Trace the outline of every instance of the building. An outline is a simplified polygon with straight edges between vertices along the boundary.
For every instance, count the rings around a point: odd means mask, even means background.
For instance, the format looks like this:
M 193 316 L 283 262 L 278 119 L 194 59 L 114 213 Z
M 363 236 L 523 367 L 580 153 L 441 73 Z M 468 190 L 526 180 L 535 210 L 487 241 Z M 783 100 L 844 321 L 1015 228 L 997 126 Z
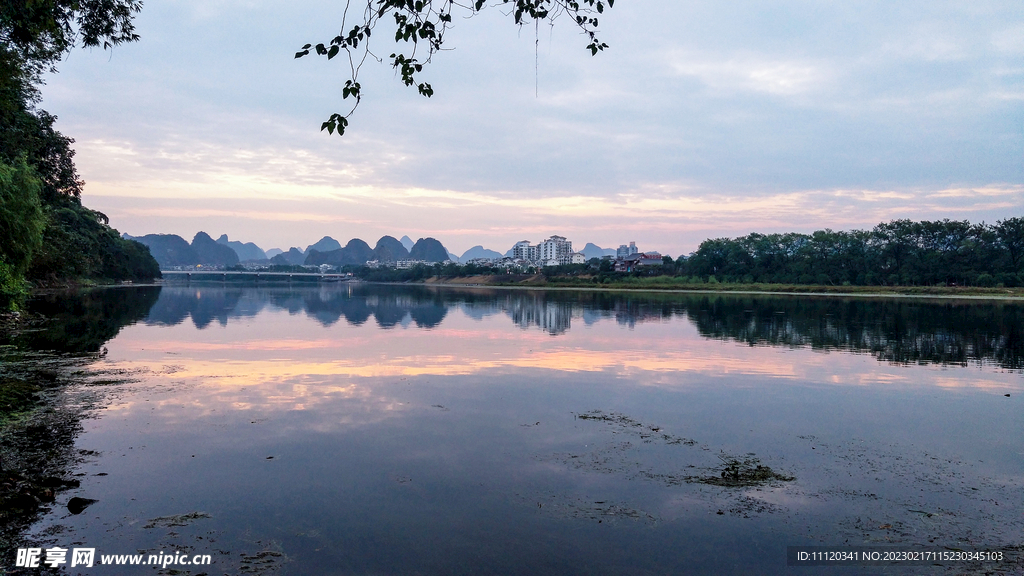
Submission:
M 585 264 L 587 260 L 585 254 L 578 252 L 574 252 L 570 254 L 570 264 Z
M 571 260 L 572 248 L 571 242 L 564 237 L 558 236 L 552 236 L 539 244 L 539 259 L 545 263 L 544 265 L 554 265 L 569 264 Z M 556 264 L 548 264 L 548 262 L 553 262 Z
M 624 244 L 619 246 L 616 252 L 616 259 L 623 259 L 629 256 L 633 255 L 638 254 L 639 251 L 634 241 L 631 241 L 628 246 Z
M 468 265 L 473 265 L 483 267 L 493 267 L 495 264 L 495 260 L 490 258 L 476 258 L 468 260 L 465 264 Z
M 617 258 L 615 262 L 615 272 L 631 272 L 642 269 L 646 267 L 662 266 L 664 262 L 661 254 L 657 252 L 649 252 L 647 253 L 638 253 L 626 256 L 625 258 Z
M 569 264 L 573 261 L 572 256 L 573 252 L 571 242 L 564 237 L 554 235 L 536 245 L 532 245 L 526 240 L 518 242 L 514 245 L 511 251 L 511 258 L 517 261 L 527 262 L 531 265 L 550 266 Z
M 529 262 L 535 262 L 540 259 L 539 252 L 539 246 L 532 246 L 528 240 L 524 240 L 516 243 L 512 249 L 512 258 Z

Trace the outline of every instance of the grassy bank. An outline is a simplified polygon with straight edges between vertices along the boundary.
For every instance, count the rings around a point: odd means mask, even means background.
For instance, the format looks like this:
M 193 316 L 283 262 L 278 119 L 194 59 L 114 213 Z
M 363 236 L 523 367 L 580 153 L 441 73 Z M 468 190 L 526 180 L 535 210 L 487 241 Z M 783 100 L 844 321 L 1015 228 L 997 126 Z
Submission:
M 686 278 L 665 276 L 645 277 L 632 277 L 599 281 L 596 277 L 582 276 L 568 278 L 560 277 L 547 278 L 541 274 L 527 276 L 487 275 L 463 277 L 434 277 L 427 279 L 424 283 L 434 285 L 567 288 L 652 291 L 766 293 L 849 295 L 880 295 L 891 296 L 900 295 L 917 296 L 995 298 L 1024 298 L 1024 288 L 994 288 L 947 286 L 849 286 L 798 284 L 693 282 Z

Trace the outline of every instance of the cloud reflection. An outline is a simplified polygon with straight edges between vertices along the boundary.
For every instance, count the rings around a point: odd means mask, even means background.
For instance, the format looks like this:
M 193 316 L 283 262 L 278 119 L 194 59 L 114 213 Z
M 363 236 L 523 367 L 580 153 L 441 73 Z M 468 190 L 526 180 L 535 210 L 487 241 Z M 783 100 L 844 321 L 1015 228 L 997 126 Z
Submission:
M 453 330 L 450 311 L 458 309 L 460 317 L 481 321 L 493 317 L 504 317 L 527 333 L 562 338 L 580 329 L 610 322 L 633 331 L 641 324 L 670 323 L 682 318 L 704 338 L 745 343 L 749 345 L 865 353 L 888 363 L 953 365 L 994 364 L 1009 370 L 1024 370 L 1024 306 L 1011 302 L 957 302 L 952 300 L 825 298 L 691 294 L 625 294 L 592 292 L 450 289 L 415 286 L 355 286 L 237 288 L 205 286 L 166 286 L 144 322 L 157 326 L 176 326 L 188 319 L 200 330 L 275 313 L 306 316 L 324 328 L 360 327 L 371 323 L 380 329 L 423 331 Z M 280 352 L 290 350 L 326 348 L 341 345 L 329 337 L 325 339 L 304 333 L 288 340 L 275 333 L 270 339 L 246 342 L 247 349 Z M 486 340 L 529 337 L 503 331 L 480 331 L 469 325 L 471 337 Z M 375 331 L 346 332 L 346 338 L 371 339 Z M 239 343 L 211 343 L 208 350 L 227 350 Z M 600 359 L 590 358 L 580 365 L 609 366 Z M 565 348 L 566 341 L 545 343 L 547 349 Z M 414 365 L 429 372 L 434 363 L 417 361 Z M 462 339 L 455 333 L 436 334 L 432 337 Z M 611 337 L 621 346 L 621 335 Z

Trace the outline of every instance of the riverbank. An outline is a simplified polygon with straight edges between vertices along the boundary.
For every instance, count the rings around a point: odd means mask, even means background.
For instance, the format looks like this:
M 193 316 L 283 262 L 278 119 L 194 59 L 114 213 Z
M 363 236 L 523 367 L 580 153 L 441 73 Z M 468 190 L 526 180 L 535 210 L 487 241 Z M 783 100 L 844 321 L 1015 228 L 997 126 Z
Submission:
M 542 274 L 514 276 L 485 275 L 449 278 L 434 277 L 424 280 L 423 285 L 440 286 L 543 289 L 602 291 L 628 291 L 686 293 L 779 294 L 815 296 L 870 297 L 911 297 L 973 299 L 1024 300 L 1024 288 L 947 287 L 943 286 L 846 286 L 785 284 L 691 283 L 671 277 L 632 278 L 598 283 L 592 278 L 581 277 L 573 280 L 546 279 Z
M 88 365 L 93 358 L 46 352 L 32 351 L 4 342 L 0 347 L 0 483 L 0 555 L 6 560 L 14 557 L 14 550 L 19 547 L 41 545 L 37 541 L 24 539 L 25 530 L 54 507 L 65 506 L 74 514 L 75 498 L 68 500 L 64 493 L 80 486 L 74 468 L 83 461 L 84 455 L 75 449 L 75 440 L 81 429 L 81 422 L 99 398 L 99 392 L 79 386 L 87 380 Z

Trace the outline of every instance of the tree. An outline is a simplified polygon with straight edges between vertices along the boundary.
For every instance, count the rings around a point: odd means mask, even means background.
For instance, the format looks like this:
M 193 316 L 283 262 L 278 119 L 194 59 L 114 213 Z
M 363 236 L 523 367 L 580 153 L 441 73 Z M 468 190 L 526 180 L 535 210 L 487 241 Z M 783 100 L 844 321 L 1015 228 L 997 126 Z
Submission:
M 907 219 L 878 224 L 873 231 L 874 240 L 876 241 L 885 266 L 890 272 L 890 276 L 893 284 L 900 284 L 904 282 L 903 273 L 908 263 L 916 254 L 919 243 L 919 225 Z
M 33 253 L 40 246 L 44 220 L 39 198 L 41 183 L 23 157 L 12 166 L 0 161 L 0 261 L 12 267 L 18 273 L 25 273 Z
M 42 234 L 45 222 L 39 200 L 40 181 L 22 157 L 13 166 L 0 162 L 0 309 L 7 308 L 24 294 L 24 276 L 34 254 L 42 244 Z
M 1024 256 L 1024 218 L 1020 217 L 1015 217 L 998 221 L 995 227 L 995 231 L 1000 244 L 1008 253 L 1010 260 L 1011 267 L 1010 272 L 1015 274 L 1020 268 L 1021 257 Z
M 77 45 L 109 47 L 137 40 L 132 19 L 141 7 L 139 0 L 0 0 L 0 185 L 3 189 L 0 203 L 0 283 L 9 288 L 23 286 L 25 278 L 36 281 L 63 283 L 75 278 L 142 279 L 160 275 L 158 266 L 144 246 L 123 239 L 109 226 L 105 216 L 81 206 L 80 196 L 83 183 L 75 170 L 73 140 L 54 129 L 56 117 L 38 108 L 42 72 L 55 71 L 57 62 Z M 15 299 L 7 298 L 0 307 L 16 305 Z M 12 292 L 1 287 L 0 292 Z
M 138 41 L 138 36 L 134 31 L 133 17 L 141 8 L 142 3 L 138 0 L 1 0 L 0 5 L 0 42 L 15 49 L 31 71 L 36 73 L 45 68 L 55 71 L 55 63 L 79 43 L 84 47 L 101 46 L 106 49 L 125 42 Z
M 389 16 L 394 18 L 395 26 L 394 40 L 411 46 L 410 52 L 399 51 L 389 54 L 390 64 L 400 73 L 403 84 L 416 87 L 419 93 L 427 98 L 433 95 L 433 88 L 428 82 L 419 82 L 416 76 L 445 44 L 445 34 L 453 25 L 453 12 L 461 12 L 468 18 L 485 8 L 486 0 L 474 0 L 467 5 L 451 0 L 354 0 L 346 0 L 340 34 L 329 41 L 316 44 L 307 43 L 295 55 L 295 59 L 307 56 L 313 50 L 330 61 L 344 51 L 348 60 L 350 75 L 342 91 L 342 99 L 352 99 L 353 103 L 347 114 L 333 113 L 321 126 L 321 130 L 342 135 L 362 97 L 362 88 L 358 80 L 360 69 L 368 57 L 383 61 L 370 51 L 370 38 L 382 20 Z M 515 25 L 522 26 L 532 21 L 548 20 L 552 22 L 560 16 L 567 15 L 589 41 L 586 47 L 593 56 L 609 47 L 597 38 L 598 15 L 613 6 L 614 0 L 501 0 L 499 6 L 511 5 L 510 15 Z M 362 11 L 349 22 L 351 8 Z

